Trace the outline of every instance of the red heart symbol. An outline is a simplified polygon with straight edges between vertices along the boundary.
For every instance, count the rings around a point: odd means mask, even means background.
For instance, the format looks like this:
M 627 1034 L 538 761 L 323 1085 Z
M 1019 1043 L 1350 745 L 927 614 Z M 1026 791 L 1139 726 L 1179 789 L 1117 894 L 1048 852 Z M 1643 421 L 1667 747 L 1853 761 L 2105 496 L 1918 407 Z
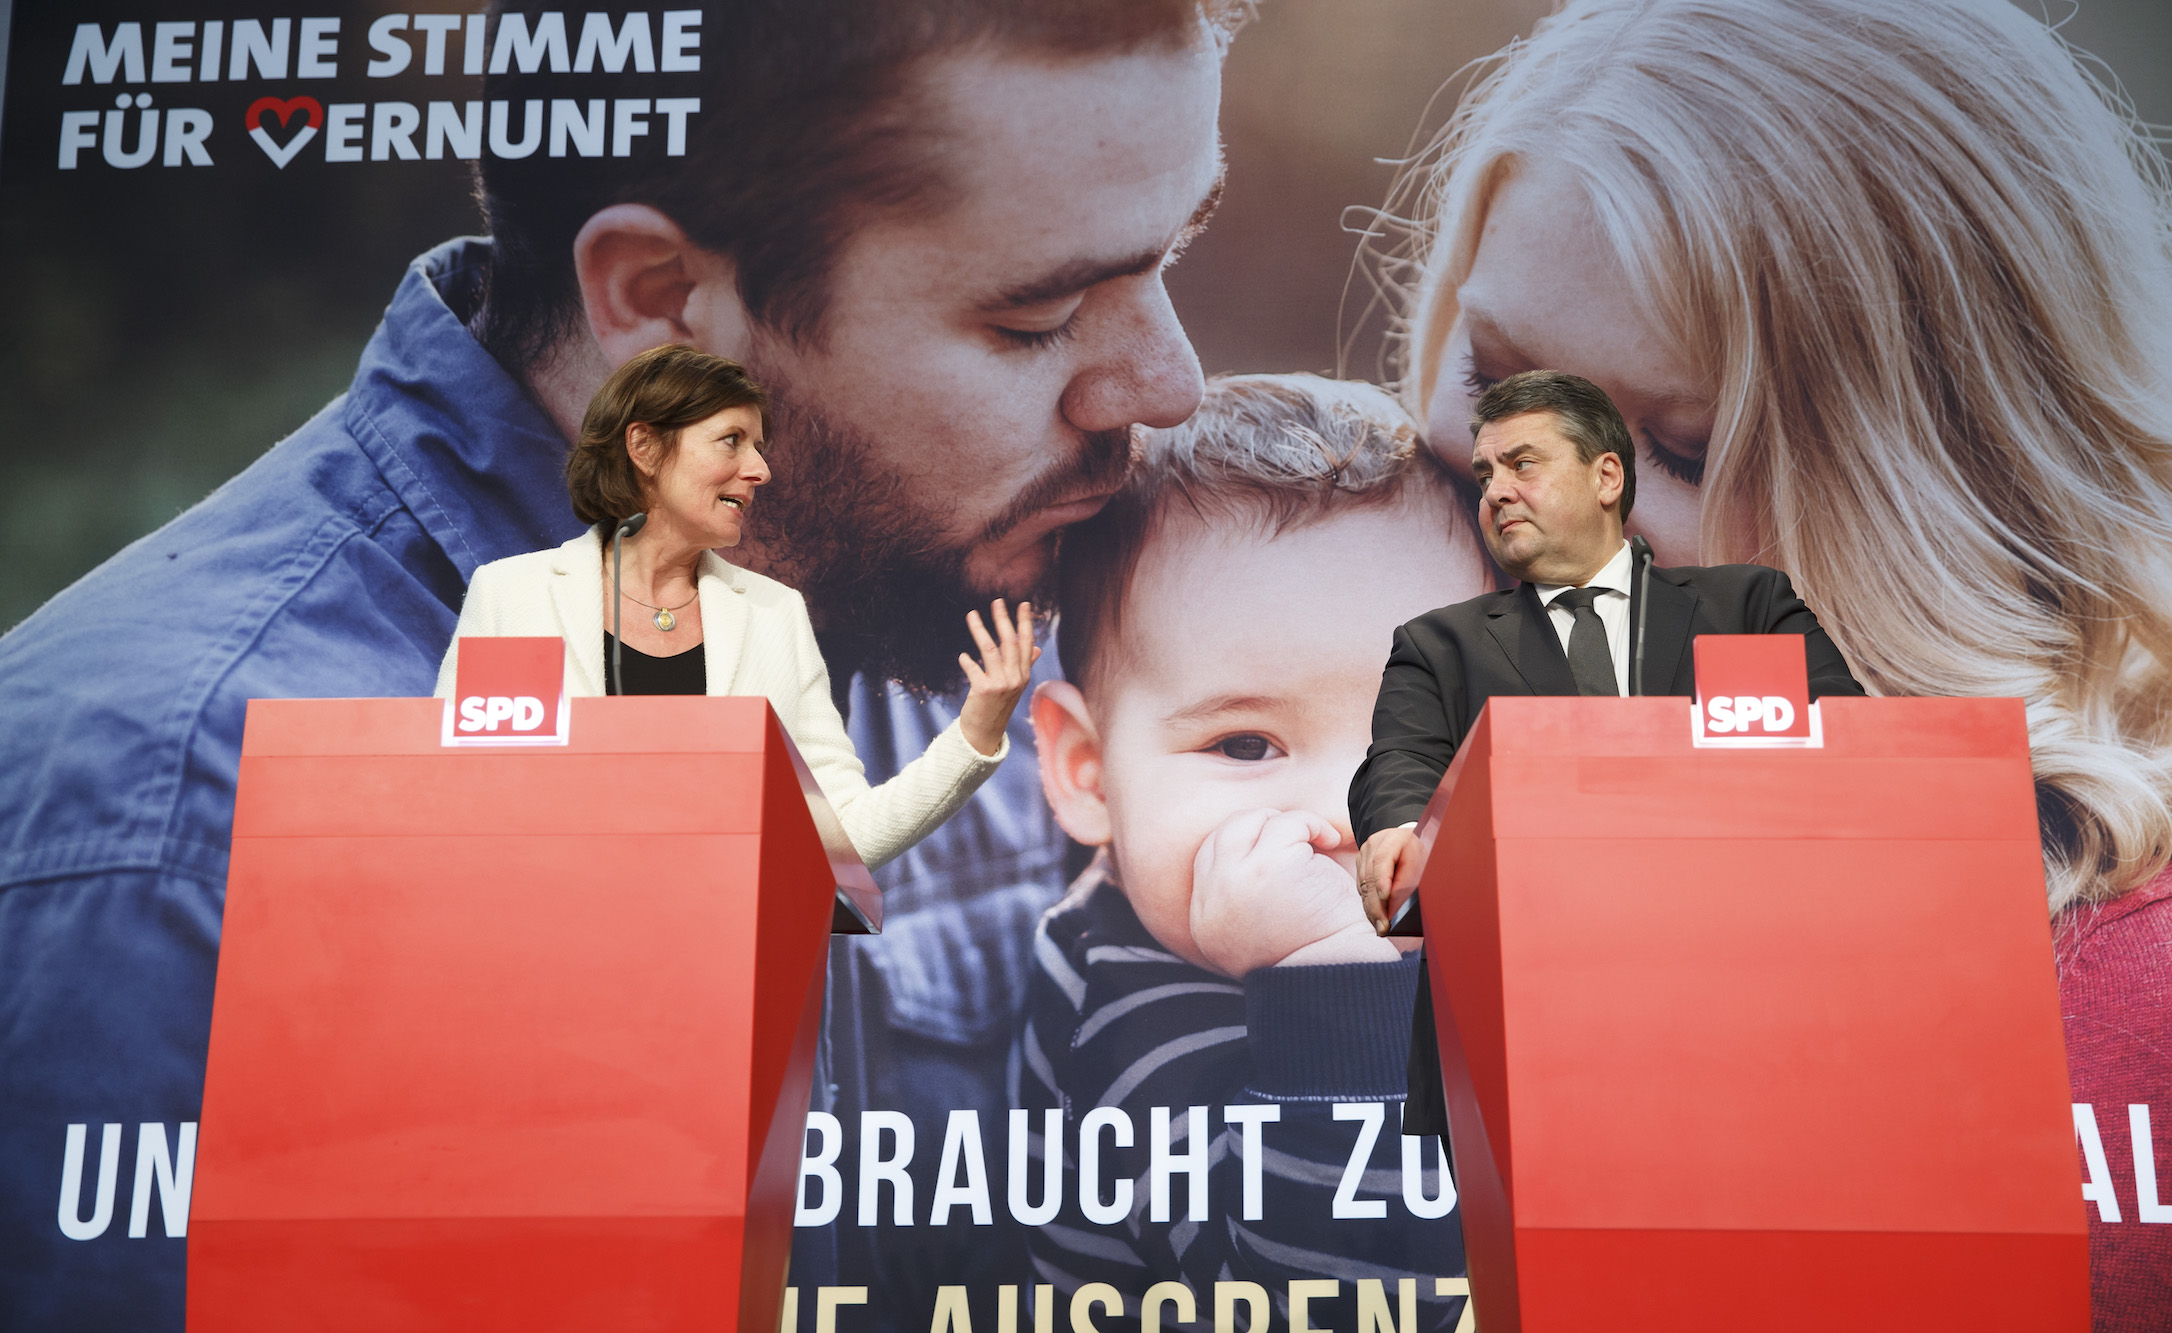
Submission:
M 317 99 L 307 96 L 300 96 L 284 101 L 267 96 L 252 102 L 245 112 L 245 128 L 252 130 L 260 128 L 264 113 L 269 112 L 277 117 L 283 130 L 296 112 L 307 112 L 306 126 L 319 128 L 323 122 L 323 107 Z

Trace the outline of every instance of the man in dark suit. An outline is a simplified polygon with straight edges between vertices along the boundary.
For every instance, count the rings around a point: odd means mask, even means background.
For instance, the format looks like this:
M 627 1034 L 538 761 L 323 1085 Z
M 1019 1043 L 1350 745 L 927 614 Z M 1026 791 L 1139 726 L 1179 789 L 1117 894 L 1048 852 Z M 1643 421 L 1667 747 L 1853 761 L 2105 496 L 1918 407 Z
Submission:
M 1358 888 L 1378 929 L 1414 888 L 1424 861 L 1415 826 L 1481 709 L 1493 695 L 1694 694 L 1692 640 L 1697 634 L 1794 633 L 1805 636 L 1811 695 L 1863 693 L 1836 647 L 1782 572 L 1754 565 L 1649 569 L 1647 607 L 1624 530 L 1635 494 L 1634 451 L 1624 418 L 1600 389 L 1575 375 L 1539 369 L 1502 379 L 1480 398 L 1474 410 L 1473 471 L 1482 491 L 1478 526 L 1494 559 L 1519 585 L 1427 613 L 1397 629 L 1376 705 L 1372 744 L 1352 783 L 1348 802 L 1360 846 Z M 1429 990 L 1421 972 L 1403 1128 L 1410 1135 L 1448 1132 Z M 1643 619 L 1642 680 L 1633 689 L 1630 632 Z

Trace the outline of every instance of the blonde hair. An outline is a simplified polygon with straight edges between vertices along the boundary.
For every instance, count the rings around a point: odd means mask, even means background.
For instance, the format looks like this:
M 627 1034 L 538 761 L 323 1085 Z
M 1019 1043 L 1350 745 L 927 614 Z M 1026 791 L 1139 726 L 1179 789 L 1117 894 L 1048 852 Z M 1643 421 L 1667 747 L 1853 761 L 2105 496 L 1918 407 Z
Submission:
M 1402 195 L 1419 219 L 1399 348 L 1407 402 L 1429 402 L 1492 191 L 1518 157 L 1542 157 L 1574 172 L 1652 321 L 1712 377 L 1717 417 L 1706 465 L 1700 536 L 1704 560 L 1768 562 L 1791 571 L 1872 694 L 2020 696 L 2027 706 L 2051 908 L 2112 897 L 2156 875 L 2172 853 L 2172 395 L 2172 288 L 2165 165 L 2121 98 L 2047 28 L 2002 0 L 1575 0 L 1487 64 Z

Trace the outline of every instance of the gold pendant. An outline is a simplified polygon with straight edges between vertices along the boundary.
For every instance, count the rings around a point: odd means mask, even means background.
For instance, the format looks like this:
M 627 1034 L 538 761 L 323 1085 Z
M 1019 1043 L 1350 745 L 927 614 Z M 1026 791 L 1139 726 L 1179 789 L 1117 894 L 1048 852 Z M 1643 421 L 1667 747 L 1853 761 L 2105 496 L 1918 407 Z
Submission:
M 671 610 L 658 608 L 652 618 L 652 623 L 661 631 L 669 632 L 675 628 L 676 620 Z

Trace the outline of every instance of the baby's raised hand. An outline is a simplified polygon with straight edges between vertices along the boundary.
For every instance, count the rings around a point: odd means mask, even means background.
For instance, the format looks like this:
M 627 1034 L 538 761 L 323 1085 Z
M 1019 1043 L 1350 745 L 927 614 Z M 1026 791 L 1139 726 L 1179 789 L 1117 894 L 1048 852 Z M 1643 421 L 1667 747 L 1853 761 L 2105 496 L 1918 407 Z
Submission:
M 1236 978 L 1270 965 L 1394 960 L 1400 953 L 1395 944 L 1377 937 L 1368 922 L 1352 876 L 1330 854 L 1342 845 L 1343 837 L 1328 820 L 1310 812 L 1261 809 L 1233 815 L 1206 837 L 1195 859 L 1189 915 L 1194 944 L 1215 969 Z

